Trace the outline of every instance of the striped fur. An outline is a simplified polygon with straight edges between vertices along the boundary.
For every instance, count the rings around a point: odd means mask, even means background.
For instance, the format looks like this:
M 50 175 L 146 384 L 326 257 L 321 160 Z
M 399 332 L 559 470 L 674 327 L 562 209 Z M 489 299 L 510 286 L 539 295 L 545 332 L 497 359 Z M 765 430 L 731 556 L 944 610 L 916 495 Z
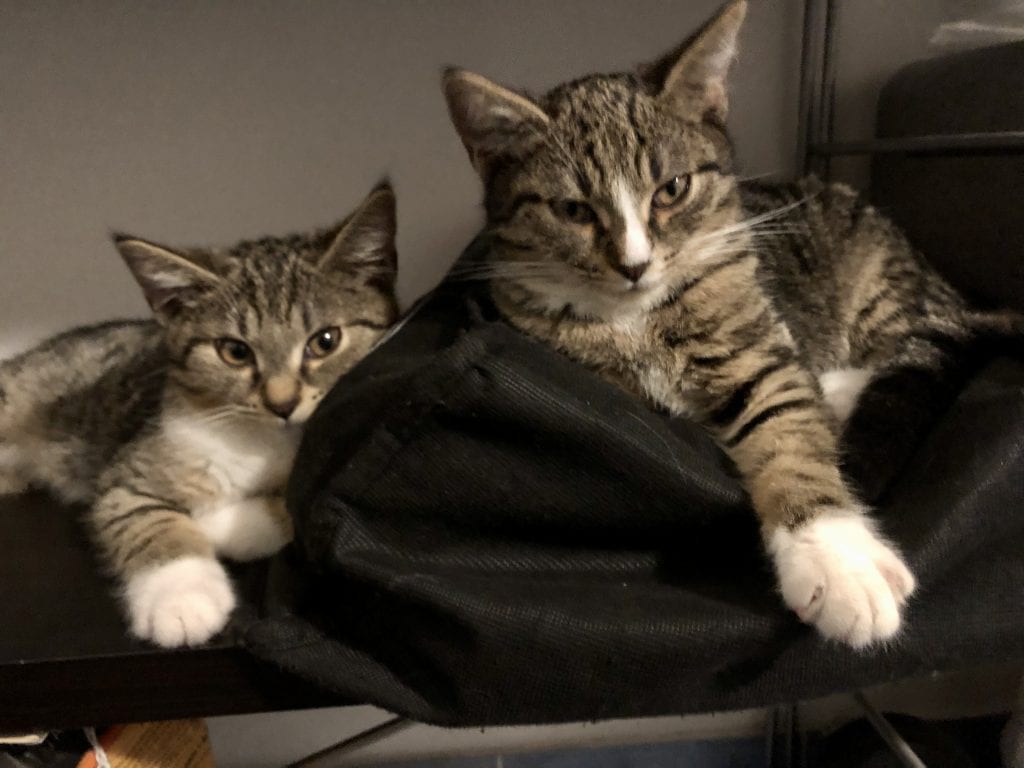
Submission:
M 914 587 L 913 576 L 868 520 L 861 501 L 840 473 L 839 438 L 843 420 L 870 379 L 884 379 L 895 371 L 941 369 L 971 340 L 980 325 L 1009 326 L 1009 316 L 976 314 L 913 250 L 895 227 L 849 188 L 808 179 L 792 184 L 744 183 L 737 177 L 727 132 L 725 79 L 746 5 L 736 0 L 676 50 L 636 73 L 588 76 L 533 99 L 461 70 L 447 71 L 444 84 L 452 119 L 485 185 L 490 260 L 463 268 L 462 277 L 489 279 L 496 304 L 511 322 L 663 409 L 696 418 L 717 438 L 739 469 L 752 500 L 787 603 L 826 635 L 859 647 L 891 637 L 900 627 L 899 610 Z
M 235 602 L 229 581 L 216 555 L 245 560 L 272 554 L 291 538 L 290 522 L 281 496 L 303 425 L 321 398 L 370 348 L 396 318 L 393 192 L 385 185 L 375 189 L 355 212 L 337 226 L 307 234 L 243 241 L 228 249 L 171 249 L 128 236 L 116 236 L 115 243 L 153 308 L 154 320 L 109 322 L 68 332 L 0 365 L 0 491 L 17 491 L 29 485 L 48 487 L 66 500 L 91 504 L 87 522 L 105 567 L 121 583 L 133 632 L 165 646 L 200 643 L 223 627 Z M 233 360 L 224 339 L 246 344 L 247 356 Z

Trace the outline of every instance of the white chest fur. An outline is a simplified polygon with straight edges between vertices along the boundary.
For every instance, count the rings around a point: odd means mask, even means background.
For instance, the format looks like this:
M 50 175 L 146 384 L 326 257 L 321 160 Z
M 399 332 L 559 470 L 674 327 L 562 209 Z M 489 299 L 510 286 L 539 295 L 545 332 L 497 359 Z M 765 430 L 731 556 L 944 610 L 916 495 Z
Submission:
M 164 425 L 165 435 L 185 460 L 207 472 L 218 484 L 223 495 L 229 497 L 243 497 L 265 492 L 279 491 L 284 487 L 294 459 L 300 434 L 298 429 L 274 423 L 246 419 L 205 421 L 201 417 L 177 416 L 168 419 Z
M 665 370 L 651 366 L 641 376 L 640 383 L 649 397 L 655 402 L 667 409 L 674 415 L 683 416 L 692 414 L 693 409 L 687 398 L 684 386 Z

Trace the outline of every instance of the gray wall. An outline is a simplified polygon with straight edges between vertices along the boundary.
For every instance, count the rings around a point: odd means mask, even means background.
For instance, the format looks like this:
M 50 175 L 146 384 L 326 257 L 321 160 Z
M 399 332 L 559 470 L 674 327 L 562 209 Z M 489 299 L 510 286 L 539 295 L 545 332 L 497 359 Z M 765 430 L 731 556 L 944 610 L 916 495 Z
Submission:
M 143 314 L 144 304 L 106 237 L 116 227 L 172 243 L 210 243 L 328 223 L 346 212 L 384 172 L 391 174 L 399 195 L 401 291 L 405 303 L 433 285 L 480 223 L 478 183 L 447 120 L 437 81 L 444 64 L 459 63 L 508 82 L 538 90 L 588 71 L 617 69 L 652 57 L 684 38 L 718 4 L 718 0 L 474 0 L 363 2 L 290 1 L 281 2 L 0 0 L 0 356 L 65 326 L 108 317 Z M 748 174 L 791 172 L 794 163 L 801 0 L 754 0 L 735 74 L 733 127 Z M 220 719 L 211 724 L 221 764 L 227 766 L 279 765 L 337 737 L 376 713 L 360 711 Z M 413 737 L 440 749 L 437 731 Z M 536 742 L 536 730 L 518 737 L 524 744 Z M 587 731 L 594 740 L 611 725 Z
M 654 56 L 682 39 L 718 4 L 718 0 L 641 0 L 598 2 L 583 0 L 326 2 L 307 0 L 280 2 L 0 0 L 0 355 L 66 326 L 109 317 L 142 314 L 145 305 L 107 240 L 110 229 L 121 229 L 171 243 L 211 243 L 329 223 L 343 214 L 386 172 L 397 185 L 400 222 L 401 297 L 406 303 L 433 285 L 480 222 L 478 185 L 446 116 L 438 85 L 440 69 L 453 62 L 514 84 L 539 90 L 586 71 L 621 68 Z M 799 47 L 800 0 L 754 0 L 735 74 L 733 125 L 747 172 L 789 172 L 793 165 Z

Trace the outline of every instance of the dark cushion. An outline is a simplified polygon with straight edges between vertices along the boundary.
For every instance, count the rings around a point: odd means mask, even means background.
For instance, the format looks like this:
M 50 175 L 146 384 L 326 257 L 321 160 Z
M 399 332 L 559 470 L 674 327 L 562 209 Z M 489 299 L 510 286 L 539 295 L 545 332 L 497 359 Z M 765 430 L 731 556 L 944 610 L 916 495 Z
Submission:
M 880 649 L 859 653 L 823 641 L 784 609 L 760 546 L 753 514 L 726 457 L 697 425 L 657 413 L 576 364 L 498 321 L 481 292 L 458 283 L 436 290 L 396 335 L 367 358 L 330 394 L 309 425 L 288 492 L 298 535 L 293 552 L 277 561 L 265 617 L 248 628 L 245 641 L 252 652 L 349 699 L 372 703 L 423 721 L 459 725 L 553 722 L 729 709 L 802 699 L 923 672 L 1024 656 L 1024 364 L 1006 359 L 992 362 L 972 380 L 926 437 L 878 512 L 885 529 L 903 548 L 921 583 L 900 638 Z
M 1024 310 L 1024 227 L 1021 201 L 1024 197 L 1024 152 L 1018 139 L 1016 149 L 959 150 L 878 154 L 872 161 L 872 199 L 903 227 L 912 240 L 951 281 L 977 301 Z M 889 81 L 879 97 L 877 135 L 884 138 L 971 133 L 1024 132 L 1024 41 L 921 60 L 904 68 Z

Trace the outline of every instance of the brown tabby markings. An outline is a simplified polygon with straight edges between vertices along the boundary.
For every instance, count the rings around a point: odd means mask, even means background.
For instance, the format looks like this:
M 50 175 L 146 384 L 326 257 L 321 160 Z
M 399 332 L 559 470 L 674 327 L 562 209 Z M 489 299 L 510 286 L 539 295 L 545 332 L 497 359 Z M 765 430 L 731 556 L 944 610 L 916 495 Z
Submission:
M 303 424 L 337 379 L 359 361 L 396 318 L 395 203 L 387 185 L 376 188 L 353 214 L 336 226 L 308 234 L 244 241 L 228 249 L 173 250 L 124 235 L 114 238 L 118 249 L 143 289 L 156 319 L 107 323 L 62 334 L 0 365 L 0 492 L 19 490 L 29 484 L 47 486 L 66 499 L 93 505 L 87 520 L 105 566 L 121 582 L 134 633 L 164 645 L 196 644 L 221 629 L 234 603 L 229 581 L 214 555 L 244 560 L 271 554 L 290 540 L 292 527 L 281 497 Z
M 893 636 L 900 626 L 900 610 L 915 581 L 897 553 L 877 533 L 839 471 L 838 433 L 866 381 L 897 374 L 920 377 L 949 361 L 980 328 L 1009 328 L 1007 316 L 975 313 L 911 248 L 898 230 L 845 186 L 824 187 L 812 178 L 793 185 L 741 183 L 734 174 L 732 147 L 724 127 L 727 108 L 725 79 L 746 5 L 736 0 L 676 50 L 636 74 L 594 75 L 563 85 L 535 100 L 460 69 L 445 73 L 445 90 L 452 119 L 484 183 L 490 258 L 466 274 L 489 279 L 494 300 L 509 321 L 659 406 L 696 418 L 713 433 L 738 466 L 752 500 L 787 603 L 827 635 L 860 646 Z

